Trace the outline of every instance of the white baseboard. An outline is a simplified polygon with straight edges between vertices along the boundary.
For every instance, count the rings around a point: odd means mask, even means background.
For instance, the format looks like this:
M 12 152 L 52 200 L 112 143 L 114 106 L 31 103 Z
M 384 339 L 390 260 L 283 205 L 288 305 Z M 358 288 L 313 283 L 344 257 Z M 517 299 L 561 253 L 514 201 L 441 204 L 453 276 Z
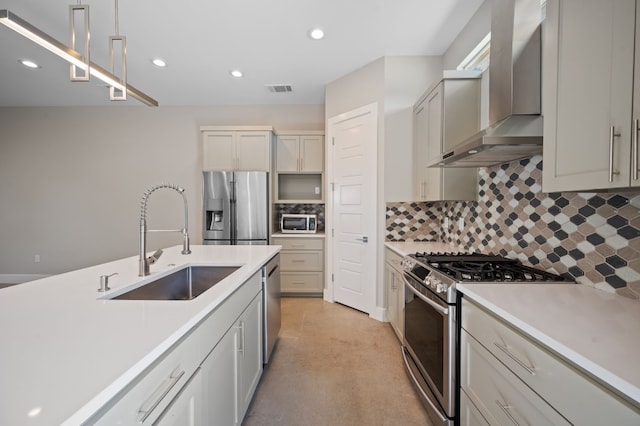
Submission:
M 20 284 L 26 282 L 48 277 L 50 275 L 40 274 L 0 274 L 0 283 L 5 284 Z
M 386 308 L 380 307 L 375 307 L 372 313 L 370 313 L 370 317 L 381 322 L 388 322 L 388 321 L 386 313 Z

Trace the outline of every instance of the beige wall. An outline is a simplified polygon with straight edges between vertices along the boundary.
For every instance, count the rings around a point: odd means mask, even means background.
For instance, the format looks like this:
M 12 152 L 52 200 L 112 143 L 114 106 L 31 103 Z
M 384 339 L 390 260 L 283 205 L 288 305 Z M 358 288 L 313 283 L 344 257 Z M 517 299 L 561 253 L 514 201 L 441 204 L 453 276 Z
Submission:
M 141 195 L 150 186 L 161 183 L 175 183 L 185 188 L 189 205 L 189 225 L 193 244 L 201 244 L 201 201 L 199 125 L 269 125 L 281 130 L 307 130 L 324 129 L 324 105 L 293 105 L 282 106 L 194 107 L 122 107 L 118 106 L 79 108 L 0 108 L 0 274 L 54 274 L 137 254 Z M 177 228 L 182 226 L 183 216 L 181 197 L 173 191 L 163 190 L 154 193 L 149 200 L 149 228 Z M 149 250 L 181 242 L 179 234 L 152 234 L 148 240 Z M 41 261 L 34 263 L 35 254 L 40 255 Z

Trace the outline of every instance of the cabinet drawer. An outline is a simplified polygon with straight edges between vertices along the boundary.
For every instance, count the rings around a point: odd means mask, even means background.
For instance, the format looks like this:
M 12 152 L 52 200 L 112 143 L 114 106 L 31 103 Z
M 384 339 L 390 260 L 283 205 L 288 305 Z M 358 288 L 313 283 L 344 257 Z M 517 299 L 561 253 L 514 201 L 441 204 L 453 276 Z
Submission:
M 281 251 L 281 271 L 317 271 L 319 272 L 323 270 L 323 259 L 322 252 L 316 251 Z
M 464 390 L 460 390 L 460 426 L 489 426 L 489 424 L 466 394 Z
M 281 289 L 283 292 L 302 293 L 319 293 L 323 291 L 323 272 L 305 272 L 297 273 L 281 272 Z
M 463 390 L 490 424 L 569 425 L 566 420 L 548 404 L 527 386 L 463 329 L 461 336 L 461 385 Z
M 201 334 L 196 330 L 180 342 L 166 355 L 155 364 L 151 366 L 149 371 L 140 378 L 132 382 L 131 387 L 104 415 L 95 422 L 96 425 L 135 424 L 149 425 L 154 423 L 164 410 L 173 400 L 197 369 L 202 360 L 201 345 Z
M 324 244 L 324 238 L 300 238 L 272 237 L 272 243 L 277 245 L 281 245 L 283 250 L 323 250 Z
M 565 361 L 521 333 L 463 297 L 461 310 L 462 316 L 462 327 L 516 375 L 571 422 L 575 424 L 637 424 L 640 413 L 624 401 Z
M 403 271 L 402 265 L 401 264 L 403 257 L 399 255 L 395 252 L 392 250 L 388 248 L 387 247 L 385 253 L 386 259 L 386 261 L 390 263 L 392 267 L 399 271 Z

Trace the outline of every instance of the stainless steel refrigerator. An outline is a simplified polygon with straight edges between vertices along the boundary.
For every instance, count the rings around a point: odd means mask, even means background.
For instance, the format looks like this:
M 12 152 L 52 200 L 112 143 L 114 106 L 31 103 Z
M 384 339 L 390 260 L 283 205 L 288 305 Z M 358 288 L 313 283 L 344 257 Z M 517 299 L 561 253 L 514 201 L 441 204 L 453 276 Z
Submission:
M 268 245 L 269 215 L 269 181 L 267 172 L 203 172 L 203 243 L 207 245 Z

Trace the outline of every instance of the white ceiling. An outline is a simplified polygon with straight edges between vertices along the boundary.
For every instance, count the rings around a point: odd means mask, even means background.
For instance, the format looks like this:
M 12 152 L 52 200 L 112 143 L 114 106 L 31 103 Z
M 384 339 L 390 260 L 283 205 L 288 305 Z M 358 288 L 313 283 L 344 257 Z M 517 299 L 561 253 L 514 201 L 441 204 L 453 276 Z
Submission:
M 169 2 L 165 0 L 119 0 L 119 32 L 127 38 L 128 82 L 157 100 L 162 105 L 319 104 L 324 104 L 325 85 L 383 56 L 406 55 L 442 55 L 484 0 L 186 0 Z M 66 62 L 0 24 L 0 106 L 49 106 L 108 105 L 108 89 L 94 78 L 90 83 L 69 82 L 69 68 Z M 7 9 L 65 44 L 69 42 L 69 5 L 78 3 L 73 0 L 0 0 L 0 9 Z M 108 70 L 108 36 L 115 34 L 114 1 L 83 0 L 90 8 L 91 42 L 91 60 Z M 285 94 L 271 93 L 265 88 L 266 84 L 291 84 L 294 92 Z M 326 37 L 320 41 L 310 40 L 308 32 L 314 25 L 325 29 Z M 34 60 L 42 66 L 39 70 L 28 70 L 17 62 L 23 58 Z M 169 63 L 167 69 L 158 69 L 150 62 L 153 57 L 161 57 Z M 229 71 L 238 68 L 246 75 L 240 79 L 230 78 Z M 135 100 L 126 100 L 126 105 L 143 105 Z

